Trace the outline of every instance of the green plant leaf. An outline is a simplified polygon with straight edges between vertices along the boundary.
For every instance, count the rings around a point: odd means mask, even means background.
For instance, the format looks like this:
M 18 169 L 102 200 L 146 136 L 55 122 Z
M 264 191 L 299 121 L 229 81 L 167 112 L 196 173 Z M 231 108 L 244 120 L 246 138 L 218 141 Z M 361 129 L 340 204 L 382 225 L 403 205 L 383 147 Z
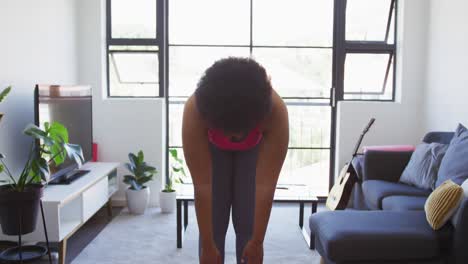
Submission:
M 83 154 L 81 146 L 80 146 L 76 144 L 65 143 L 63 146 L 69 158 L 72 159 L 80 166 L 83 164 L 84 160 Z
M 130 163 L 134 168 L 137 168 L 139 164 L 138 159 L 136 155 L 132 153 L 129 153 L 128 156 Z
M 148 182 L 152 180 L 153 176 L 152 178 L 152 174 L 151 176 L 144 176 L 138 179 L 138 183 L 142 185 L 143 185 Z
M 144 155 L 143 151 L 140 150 L 138 153 L 138 161 L 139 163 L 143 163 L 144 161 Z
M 170 182 L 166 184 L 164 189 L 163 192 L 173 192 L 175 191 L 172 186 L 172 182 Z
M 180 158 L 178 156 L 178 150 L 176 149 L 171 149 L 169 150 L 172 157 L 176 162 L 177 160 L 177 163 L 183 164 L 184 161 Z
M 1 163 L 0 165 L 0 172 L 1 174 L 4 170 L 4 167 Z
M 32 177 L 30 182 L 35 183 L 39 183 L 42 179 L 44 180 L 50 177 L 50 172 L 49 167 L 47 161 L 43 158 L 38 158 L 40 159 L 35 159 L 32 161 L 31 168 L 31 172 L 29 176 Z
M 136 190 L 141 190 L 142 188 L 142 186 L 138 183 L 136 178 L 134 176 L 130 175 L 125 175 L 124 178 L 123 182 L 131 186 L 131 189 Z
M 176 172 L 180 172 L 184 169 L 182 168 L 172 167 L 173 171 Z
M 50 145 L 49 150 L 43 150 L 44 153 L 52 157 L 54 162 L 57 166 L 61 164 L 66 160 L 67 156 L 67 154 L 63 146 L 64 145 L 57 144 L 55 144 L 51 146 Z
M 45 133 L 46 131 L 48 133 L 50 129 L 50 123 L 48 122 L 44 122 Z
M 69 136 L 67 128 L 65 126 L 58 122 L 53 122 L 48 129 L 46 127 L 46 130 L 49 134 L 50 138 L 51 138 L 60 143 L 69 143 Z
M 123 181 L 125 183 L 130 184 L 131 181 L 136 181 L 136 178 L 132 175 L 125 175 Z
M 176 159 L 178 159 L 178 153 L 177 149 L 170 149 L 169 151 L 172 157 Z
M 0 94 L 0 102 L 2 102 L 10 92 L 12 87 L 10 86 L 9 86 L 3 90 Z
M 48 146 L 51 146 L 55 144 L 55 141 L 51 138 L 49 137 L 47 133 L 37 126 L 33 124 L 32 124 L 27 125 L 27 126 L 23 132 L 24 134 L 32 137 L 35 139 L 43 140 L 42 141 L 43 143 Z
M 134 173 L 135 168 L 132 164 L 128 163 L 125 163 L 124 165 L 127 169 L 129 171 L 132 173 Z
M 140 150 L 136 155 L 132 153 L 128 153 L 129 162 L 125 163 L 125 167 L 134 175 L 126 175 L 129 177 L 124 178 L 124 182 L 131 185 L 131 189 L 139 190 L 145 187 L 144 184 L 152 180 L 154 176 L 157 172 L 156 168 L 147 164 L 144 160 L 144 153 Z

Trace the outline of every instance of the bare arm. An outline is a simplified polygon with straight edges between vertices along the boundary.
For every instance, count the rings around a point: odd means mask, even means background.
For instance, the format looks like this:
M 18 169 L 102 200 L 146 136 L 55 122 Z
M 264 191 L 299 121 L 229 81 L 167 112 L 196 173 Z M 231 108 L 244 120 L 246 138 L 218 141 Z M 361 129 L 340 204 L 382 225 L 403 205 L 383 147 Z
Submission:
M 279 175 L 286 156 L 289 140 L 289 129 L 288 114 L 286 106 L 280 97 L 275 93 L 273 93 L 273 100 L 274 106 L 265 131 L 263 140 L 260 146 L 257 163 L 256 174 L 256 193 L 254 227 L 252 241 L 259 243 L 263 243 L 268 224 L 274 196 L 275 191 Z
M 184 154 L 186 162 L 193 180 L 194 188 L 196 213 L 201 237 L 203 245 L 214 245 L 212 225 L 212 185 L 211 174 L 212 176 L 211 156 L 207 134 L 207 130 L 196 108 L 195 102 L 195 98 L 191 97 L 187 102 L 184 109 L 182 131 L 182 138 Z

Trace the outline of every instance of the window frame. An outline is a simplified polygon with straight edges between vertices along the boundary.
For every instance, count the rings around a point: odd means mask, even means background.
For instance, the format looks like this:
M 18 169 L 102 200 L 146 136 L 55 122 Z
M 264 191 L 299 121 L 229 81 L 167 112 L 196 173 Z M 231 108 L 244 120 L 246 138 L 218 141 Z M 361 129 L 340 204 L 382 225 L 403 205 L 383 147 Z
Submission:
M 328 181 L 328 189 L 331 189 L 334 183 L 335 167 L 336 142 L 335 138 L 336 134 L 336 108 L 334 104 L 335 98 L 332 89 L 334 81 L 333 71 L 334 63 L 334 34 L 332 41 L 329 45 L 269 45 L 261 44 L 263 45 L 254 44 L 254 30 L 253 26 L 254 16 L 254 11 L 253 0 L 249 0 L 250 4 L 250 26 L 248 30 L 250 35 L 248 44 L 232 44 L 180 43 L 173 43 L 167 42 L 168 48 L 167 53 L 170 54 L 170 47 L 208 47 L 221 48 L 225 47 L 248 48 L 251 55 L 254 53 L 254 49 L 258 48 L 283 49 L 323 49 L 330 50 L 332 55 L 330 69 L 331 73 L 330 83 L 328 84 L 330 92 L 328 96 L 286 96 L 281 98 L 285 101 L 287 105 L 295 103 L 288 101 L 301 100 L 324 100 L 324 102 L 319 102 L 315 103 L 309 102 L 303 103 L 306 105 L 325 105 L 330 107 L 330 120 L 331 124 L 330 129 L 330 147 L 315 146 L 299 147 L 301 146 L 288 147 L 288 150 L 298 150 L 327 151 L 330 158 L 329 162 Z M 170 100 L 183 100 L 188 98 L 188 96 L 178 96 L 170 95 L 169 90 L 169 84 L 166 88 L 166 136 L 167 147 L 166 156 L 166 181 L 169 177 L 170 168 L 169 163 L 170 158 L 169 149 L 181 149 L 181 146 L 175 146 L 170 144 L 170 126 L 169 122 L 170 114 L 170 106 L 174 103 Z M 335 19 L 333 19 L 333 30 L 336 25 Z M 334 16 L 336 9 L 334 7 L 332 15 Z M 325 199 L 325 196 L 319 196 L 319 199 Z M 167 31 L 167 39 L 169 39 L 169 31 Z M 165 19 L 169 20 L 169 11 L 168 15 Z M 341 0 L 329 0 L 332 1 L 343 1 Z M 168 68 L 168 72 L 172 69 Z M 175 104 L 180 104 L 177 101 Z
M 389 12 L 387 19 L 387 25 L 385 37 L 384 41 L 366 41 L 346 40 L 346 28 L 347 6 L 348 0 L 335 0 L 335 19 L 334 54 L 334 81 L 333 88 L 335 92 L 335 101 L 364 101 L 387 102 L 395 102 L 396 94 L 397 54 L 398 0 L 391 0 Z M 393 82 L 392 89 L 392 99 L 345 99 L 345 94 L 356 94 L 365 95 L 376 94 L 372 92 L 345 92 L 345 83 L 344 83 L 346 59 L 347 54 L 389 54 L 389 59 L 383 84 L 383 90 L 385 89 L 389 76 L 391 67 L 393 62 L 392 73 Z M 387 42 L 390 34 L 390 30 L 394 30 L 394 41 L 392 45 Z M 392 15 L 394 24 L 392 28 Z
M 387 30 L 384 41 L 346 41 L 346 8 L 348 0 L 334 0 L 333 19 L 333 39 L 331 47 L 332 51 L 332 73 L 330 98 L 302 97 L 284 97 L 284 99 L 330 99 L 330 103 L 332 115 L 331 122 L 330 149 L 330 162 L 329 189 L 334 185 L 336 143 L 337 101 L 361 101 L 394 102 L 396 93 L 397 65 L 398 19 L 398 0 L 392 0 L 387 25 Z M 166 121 L 166 149 L 170 150 L 169 133 L 169 114 L 170 98 L 176 98 L 180 96 L 169 96 L 169 46 L 173 46 L 236 47 L 244 47 L 249 48 L 252 55 L 253 48 L 321 48 L 313 46 L 305 47 L 301 46 L 277 45 L 253 45 L 253 0 L 250 0 L 250 43 L 246 45 L 212 45 L 190 44 L 169 44 L 169 0 L 156 0 L 156 38 L 144 39 L 112 38 L 112 16 L 111 12 L 112 0 L 106 0 L 106 60 L 107 98 L 161 98 L 165 99 Z M 110 77 L 110 67 L 109 58 L 111 46 L 151 46 L 158 47 L 159 63 L 159 96 L 111 96 Z M 391 54 L 393 64 L 393 83 L 391 99 L 344 99 L 344 80 L 346 57 L 348 53 L 380 54 Z M 169 176 L 169 151 L 165 152 L 166 181 Z M 394 30 L 394 44 L 387 43 L 390 30 Z M 392 11 L 394 21 L 392 29 Z
M 154 0 L 156 3 L 156 38 L 112 38 L 112 0 L 106 0 L 106 70 L 107 98 L 164 98 L 166 93 L 166 88 L 167 77 L 166 73 L 167 63 L 167 33 L 165 35 L 167 23 L 165 16 L 167 16 L 166 9 L 166 0 Z M 116 52 L 124 52 L 133 53 L 131 52 L 141 53 L 145 52 L 156 53 L 158 56 L 158 85 L 157 96 L 124 96 L 112 95 L 110 81 L 110 55 Z M 109 48 L 112 46 L 122 46 L 145 47 L 157 47 L 158 51 L 136 50 L 123 50 L 113 51 Z

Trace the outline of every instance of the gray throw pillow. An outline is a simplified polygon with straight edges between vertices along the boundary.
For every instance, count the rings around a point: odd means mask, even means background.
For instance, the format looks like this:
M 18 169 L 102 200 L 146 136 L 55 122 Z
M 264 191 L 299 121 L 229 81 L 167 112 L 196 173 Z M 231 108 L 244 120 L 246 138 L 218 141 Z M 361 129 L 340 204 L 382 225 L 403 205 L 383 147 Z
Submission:
M 434 189 L 438 170 L 444 155 L 448 147 L 447 145 L 438 143 L 433 143 L 429 144 L 423 143 L 418 145 L 412 155 L 410 160 L 401 177 L 400 178 L 400 182 L 410 185 L 418 187 L 424 189 Z
M 436 183 L 437 188 L 445 181 L 449 179 L 456 183 L 460 185 L 468 178 L 468 129 L 462 125 L 460 123 L 455 132 L 454 138 L 452 140 L 448 148 L 445 156 L 442 161 L 439 169 L 438 176 Z

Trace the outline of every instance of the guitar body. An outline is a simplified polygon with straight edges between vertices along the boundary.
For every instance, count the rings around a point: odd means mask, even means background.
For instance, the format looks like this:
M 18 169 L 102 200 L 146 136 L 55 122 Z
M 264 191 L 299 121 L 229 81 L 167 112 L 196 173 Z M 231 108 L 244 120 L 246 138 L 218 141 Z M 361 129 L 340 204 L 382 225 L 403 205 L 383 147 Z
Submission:
M 335 184 L 331 190 L 328 197 L 326 202 L 326 206 L 331 210 L 342 210 L 346 208 L 354 185 L 357 182 L 358 178 L 354 169 L 352 165 L 353 160 L 357 154 L 360 146 L 365 135 L 369 130 L 372 125 L 374 124 L 375 120 L 374 118 L 371 118 L 369 122 L 364 129 L 358 140 L 353 152 L 350 162 L 345 165 L 341 171 L 339 176 Z
M 347 164 L 341 170 L 340 175 L 337 179 L 335 184 L 328 195 L 326 206 L 332 211 L 337 210 L 341 210 L 345 209 L 348 204 L 349 199 L 353 190 L 353 187 L 357 180 L 356 173 L 351 165 Z
M 331 190 L 328 196 L 326 203 L 327 208 L 331 210 L 341 210 L 345 209 L 348 203 L 353 187 L 357 180 L 357 177 L 353 167 L 349 163 L 343 167 L 337 180 L 335 184 Z

